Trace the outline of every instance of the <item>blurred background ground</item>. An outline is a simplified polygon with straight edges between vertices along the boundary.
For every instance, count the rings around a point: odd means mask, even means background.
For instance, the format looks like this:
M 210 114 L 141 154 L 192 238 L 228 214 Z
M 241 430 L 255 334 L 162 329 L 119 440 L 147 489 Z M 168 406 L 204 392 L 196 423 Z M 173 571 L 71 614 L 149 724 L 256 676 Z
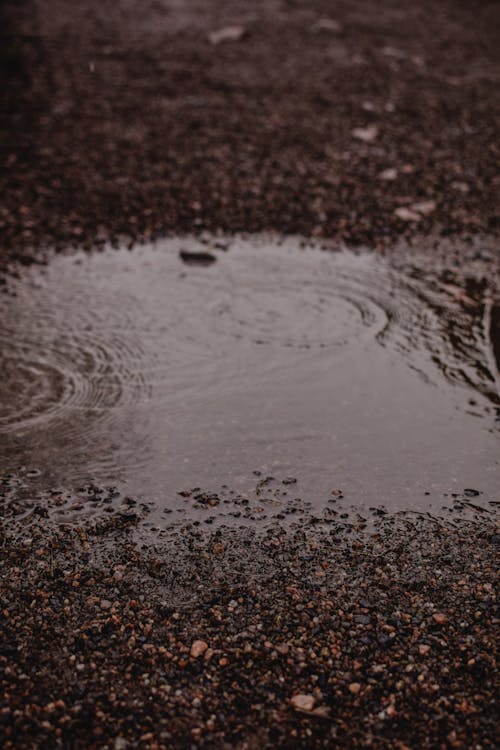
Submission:
M 3 86 L 1 127 L 2 197 L 0 212 L 2 261 L 15 257 L 26 263 L 44 247 L 86 246 L 123 237 L 139 240 L 173 232 L 220 228 L 230 232 L 268 229 L 335 238 L 375 246 L 389 243 L 400 234 L 433 233 L 463 235 L 498 232 L 498 101 L 500 33 L 500 5 L 488 0 L 349 1 L 305 0 L 133 0 L 63 2 L 59 0 L 7 0 L 2 3 L 1 62 Z

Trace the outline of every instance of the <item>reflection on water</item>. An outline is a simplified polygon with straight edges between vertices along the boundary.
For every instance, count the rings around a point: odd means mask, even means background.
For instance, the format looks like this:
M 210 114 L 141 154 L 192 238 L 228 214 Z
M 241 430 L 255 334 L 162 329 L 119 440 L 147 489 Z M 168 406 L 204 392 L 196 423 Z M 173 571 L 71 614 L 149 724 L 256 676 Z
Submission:
M 229 249 L 205 248 L 193 240 L 170 240 L 134 252 L 110 250 L 98 255 L 56 258 L 46 270 L 33 269 L 0 300 L 0 459 L 5 470 L 18 471 L 20 466 L 38 469 L 37 487 L 74 486 L 90 481 L 116 484 L 123 491 L 153 500 L 160 509 L 182 507 L 177 491 L 187 487 L 232 485 L 243 490 L 255 471 L 299 478 L 302 495 L 319 508 L 339 485 L 359 507 L 382 502 L 393 508 L 428 507 L 445 490 L 474 486 L 490 494 L 498 485 L 498 434 L 494 417 L 498 406 L 499 306 L 487 281 L 465 282 L 415 264 L 404 273 L 372 254 L 332 253 L 301 247 L 299 241 L 262 239 L 228 241 Z

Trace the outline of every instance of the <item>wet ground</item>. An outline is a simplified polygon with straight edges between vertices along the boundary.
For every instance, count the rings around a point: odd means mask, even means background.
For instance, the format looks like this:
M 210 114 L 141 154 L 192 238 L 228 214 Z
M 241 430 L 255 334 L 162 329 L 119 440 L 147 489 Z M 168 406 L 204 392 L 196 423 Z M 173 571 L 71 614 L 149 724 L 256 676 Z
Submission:
M 235 530 L 218 533 L 183 531 L 168 546 L 134 546 L 125 521 L 48 530 L 42 519 L 18 536 L 2 535 L 2 645 L 0 665 L 3 694 L 0 729 L 5 748 L 172 748 L 333 748 L 415 749 L 496 747 L 495 681 L 496 677 L 495 597 L 498 536 L 489 524 L 399 523 L 366 540 L 347 539 L 339 527 L 328 534 L 304 528 L 288 536 L 276 528 L 265 536 Z
M 136 241 L 174 233 L 221 229 L 230 232 L 272 230 L 294 234 L 336 237 L 352 244 L 387 245 L 402 235 L 437 233 L 462 236 L 498 232 L 498 52 L 500 48 L 498 3 L 487 0 L 421 0 L 414 2 L 359 0 L 261 0 L 250 4 L 244 0 L 124 0 L 103 5 L 102 0 L 84 0 L 75 6 L 56 0 L 7 0 L 3 4 L 1 71 L 5 80 L 0 135 L 3 156 L 0 258 L 28 263 L 44 250 L 76 244 L 88 247 L 124 236 Z M 213 32 L 236 26 L 240 33 L 214 44 Z
M 0 5 L 1 146 L 0 281 L 0 744 L 8 749 L 112 750 L 190 748 L 257 750 L 264 748 L 487 749 L 497 747 L 495 717 L 498 464 L 500 326 L 498 207 L 498 3 L 489 0 L 347 1 L 134 0 L 102 1 L 7 0 Z
M 449 512 L 466 489 L 487 512 L 499 498 L 499 371 L 496 359 L 494 316 L 498 308 L 498 290 L 488 272 L 492 266 L 487 245 L 478 248 L 465 277 L 414 251 L 404 270 L 400 255 L 399 268 L 372 253 L 327 250 L 299 239 L 207 237 L 202 242 L 188 237 L 130 251 L 109 250 L 90 257 L 80 254 L 57 258 L 48 268 L 27 273 L 2 296 L 2 402 L 0 408 L 1 462 L 23 495 L 53 489 L 59 502 L 48 507 L 64 521 L 101 510 L 95 500 L 68 505 L 58 497 L 90 484 L 115 487 L 118 506 L 126 495 L 150 504 L 150 522 L 161 528 L 186 520 L 210 523 L 268 522 L 288 516 L 294 522 L 306 507 L 322 518 L 337 515 L 339 497 L 363 518 L 382 505 L 388 511 Z

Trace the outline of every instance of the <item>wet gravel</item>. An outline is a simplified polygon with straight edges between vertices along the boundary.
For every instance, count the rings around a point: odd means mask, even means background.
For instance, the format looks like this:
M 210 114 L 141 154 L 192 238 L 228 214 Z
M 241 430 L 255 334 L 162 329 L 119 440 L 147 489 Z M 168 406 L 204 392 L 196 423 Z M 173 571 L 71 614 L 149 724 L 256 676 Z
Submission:
M 344 747 L 349 748 L 495 748 L 496 610 L 495 606 L 497 533 L 491 523 L 407 521 L 382 525 L 376 534 L 350 538 L 341 530 L 286 533 L 277 527 L 263 535 L 243 529 L 206 534 L 187 527 L 168 542 L 144 545 L 133 542 L 134 519 L 117 516 L 79 526 L 46 527 L 42 520 L 20 530 L 2 528 L 1 591 L 2 623 L 0 739 L 4 748 L 68 748 L 276 748 Z

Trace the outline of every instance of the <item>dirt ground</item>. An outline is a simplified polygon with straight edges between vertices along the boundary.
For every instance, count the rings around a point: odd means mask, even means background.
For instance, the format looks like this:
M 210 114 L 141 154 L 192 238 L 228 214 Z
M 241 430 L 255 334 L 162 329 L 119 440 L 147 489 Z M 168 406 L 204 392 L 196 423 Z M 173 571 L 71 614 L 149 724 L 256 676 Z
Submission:
M 338 238 L 352 244 L 385 245 L 401 234 L 437 232 L 449 235 L 498 232 L 498 103 L 500 32 L 500 8 L 495 1 L 445 0 L 438 2 L 294 0 L 172 0 L 64 3 L 59 0 L 7 0 L 2 5 L 4 91 L 1 124 L 2 157 L 1 254 L 28 261 L 39 248 L 92 244 L 125 236 L 136 241 L 172 232 L 222 228 L 227 231 L 272 230 Z M 212 33 L 232 27 L 223 40 Z

